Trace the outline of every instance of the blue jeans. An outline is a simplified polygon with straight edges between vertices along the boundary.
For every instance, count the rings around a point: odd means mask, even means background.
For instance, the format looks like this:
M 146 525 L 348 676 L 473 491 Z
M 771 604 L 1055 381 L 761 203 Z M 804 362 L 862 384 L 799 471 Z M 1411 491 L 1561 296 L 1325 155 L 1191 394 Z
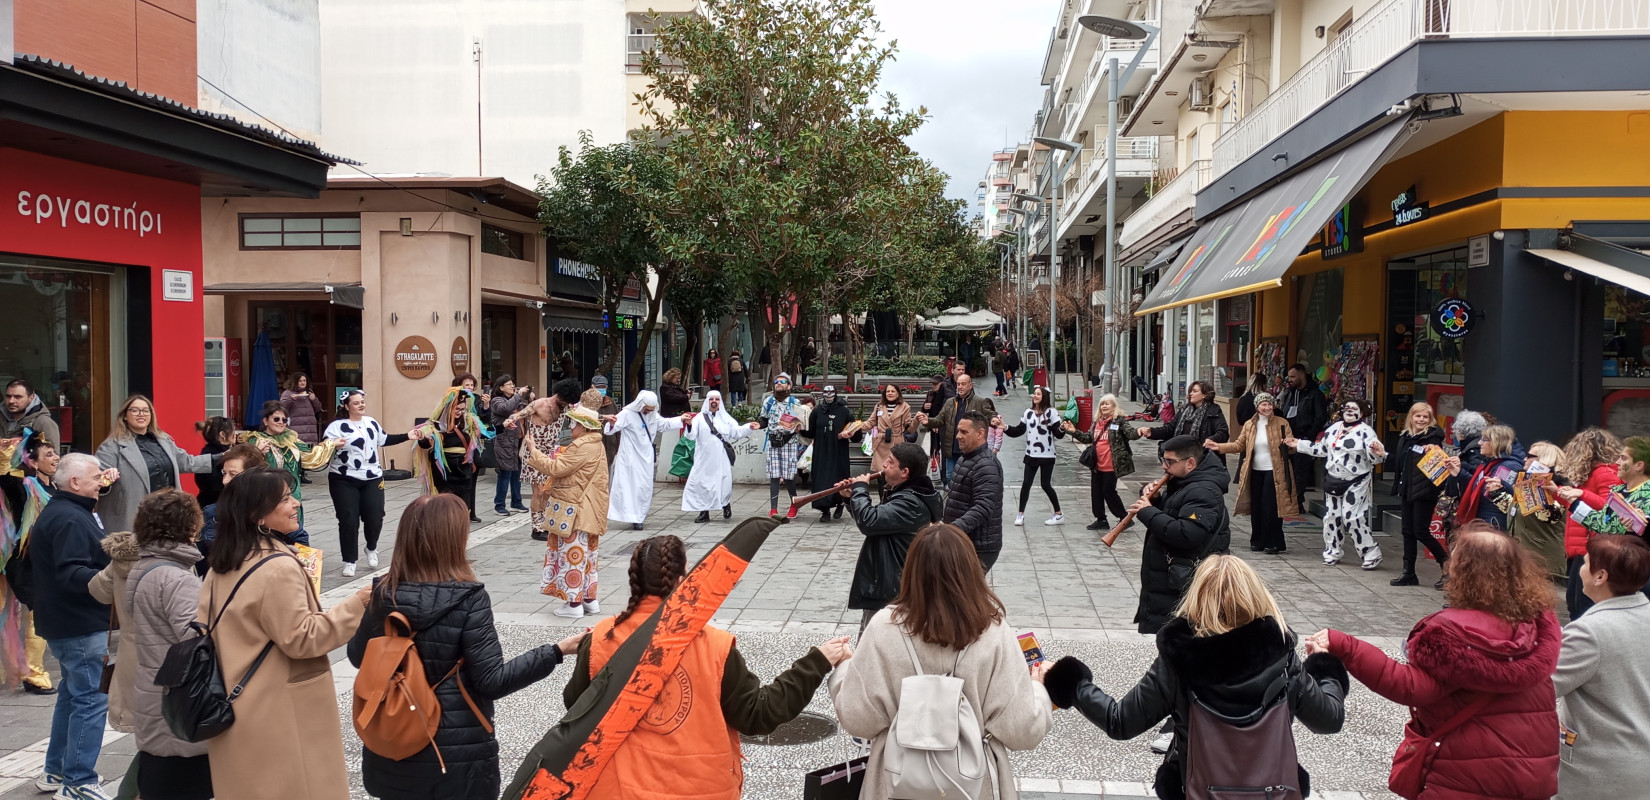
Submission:
M 61 665 L 61 675 L 45 762 L 45 773 L 62 777 L 66 785 L 79 786 L 97 783 L 96 764 L 99 756 L 107 716 L 108 696 L 98 691 L 107 644 L 107 633 L 100 632 L 78 637 L 48 640 L 48 646 Z
M 954 473 L 957 462 L 959 458 L 955 456 L 942 458 L 942 482 L 945 487 L 949 488 L 951 481 L 951 477 Z
M 509 492 L 512 505 L 519 507 L 522 506 L 520 471 L 511 471 L 495 470 L 497 477 L 495 496 L 495 509 L 504 508 L 507 489 Z

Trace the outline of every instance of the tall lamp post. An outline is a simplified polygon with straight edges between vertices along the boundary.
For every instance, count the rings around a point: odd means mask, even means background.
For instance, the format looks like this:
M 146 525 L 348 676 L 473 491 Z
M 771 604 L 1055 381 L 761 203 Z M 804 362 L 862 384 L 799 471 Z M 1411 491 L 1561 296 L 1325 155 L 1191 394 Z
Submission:
M 1019 225 L 1011 229 L 1016 237 L 1016 252 L 1018 259 L 1016 275 L 1020 290 L 1016 295 L 1016 330 L 1015 341 L 1024 346 L 1025 329 L 1024 300 L 1027 278 L 1026 250 L 1029 227 L 1029 213 L 1021 208 L 1009 207 L 1006 211 L 1019 217 Z
M 1057 298 L 1055 290 L 1055 282 L 1059 274 L 1058 247 L 1058 198 L 1065 176 L 1075 161 L 1075 153 L 1082 148 L 1078 143 L 1058 138 L 1038 136 L 1033 138 L 1034 143 L 1066 154 L 1055 174 L 1046 199 L 1050 209 L 1049 242 L 1050 266 L 1049 272 L 1050 312 L 1046 358 L 1050 371 L 1054 364 L 1057 327 Z M 1042 203 L 1046 198 L 1016 192 L 1015 197 L 1026 197 Z M 1052 377 L 1048 388 L 1052 390 Z
M 1154 43 L 1159 31 L 1157 27 L 1135 22 L 1096 15 L 1083 15 L 1076 20 L 1079 25 L 1101 35 L 1120 40 L 1144 40 L 1125 70 L 1120 75 L 1118 59 L 1114 56 L 1109 59 L 1107 71 L 1108 79 L 1107 164 L 1104 265 L 1106 302 L 1101 380 L 1102 390 L 1117 393 L 1121 388 L 1118 353 L 1120 326 L 1119 304 L 1125 296 L 1121 286 L 1121 271 L 1116 264 L 1116 204 L 1117 182 L 1116 157 L 1119 95 L 1122 86 L 1133 76 L 1145 54 Z

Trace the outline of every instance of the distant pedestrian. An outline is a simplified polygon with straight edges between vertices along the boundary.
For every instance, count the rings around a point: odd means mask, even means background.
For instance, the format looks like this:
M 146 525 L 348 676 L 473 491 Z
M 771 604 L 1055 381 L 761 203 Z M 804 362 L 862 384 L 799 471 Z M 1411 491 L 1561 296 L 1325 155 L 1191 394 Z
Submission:
M 507 427 L 502 424 L 534 400 L 535 396 L 531 386 L 517 387 L 511 375 L 503 374 L 495 378 L 487 422 L 494 429 L 495 435 L 490 445 L 497 478 L 494 500 L 494 513 L 500 516 L 509 516 L 512 511 L 528 511 L 522 500 L 520 451 L 521 433 L 519 426 Z
M 733 442 L 748 437 L 759 424 L 740 425 L 724 408 L 720 392 L 711 390 L 682 436 L 695 442 L 693 465 L 684 488 L 681 510 L 699 512 L 694 522 L 708 522 L 712 511 L 720 509 L 724 519 L 731 518 L 732 474 L 735 452 Z
M 1279 401 L 1282 413 L 1296 438 L 1312 443 L 1319 438 L 1330 421 L 1328 400 L 1310 376 L 1305 365 L 1298 363 L 1290 367 L 1287 376 L 1287 384 Z M 1315 463 L 1313 457 L 1297 452 L 1291 455 L 1296 480 L 1297 506 L 1305 510 L 1305 491 L 1314 484 Z
M 155 408 L 147 396 L 135 394 L 128 397 L 119 409 L 109 434 L 97 449 L 96 457 L 104 468 L 118 471 L 122 479 L 112 482 L 98 501 L 98 516 L 107 530 L 130 530 L 137 507 L 144 496 L 159 489 L 181 487 L 181 474 L 186 473 L 210 473 L 213 469 L 214 456 L 192 455 L 182 449 L 171 436 L 160 428 Z
M 1432 407 L 1424 401 L 1412 404 L 1406 416 L 1406 422 L 1397 447 L 1387 459 L 1396 476 L 1393 489 L 1401 504 L 1401 530 L 1404 542 L 1402 574 L 1389 583 L 1394 586 L 1410 586 L 1420 584 L 1415 569 L 1419 547 L 1424 546 L 1437 562 L 1442 575 L 1434 587 L 1442 590 L 1448 555 L 1445 549 L 1431 533 L 1431 523 L 1442 488 L 1420 469 L 1420 461 L 1430 448 L 1443 446 L 1444 432 L 1436 424 Z
M 677 368 L 670 368 L 661 377 L 659 413 L 661 417 L 678 417 L 691 410 L 691 394 L 682 384 L 682 371 Z
M 1342 659 L 1351 675 L 1379 695 L 1411 710 L 1405 738 L 1432 752 L 1423 770 L 1425 789 L 1407 800 L 1441 800 L 1445 798 L 1505 798 L 1513 800 L 1545 800 L 1557 792 L 1561 749 L 1552 675 L 1559 662 L 1561 630 L 1551 607 L 1552 588 L 1539 565 L 1511 539 L 1479 519 L 1456 533 L 1451 551 L 1451 572 L 1445 589 L 1448 607 L 1417 622 L 1404 644 L 1406 663 L 1399 663 L 1377 647 L 1337 630 L 1320 631 L 1308 639 L 1307 653 L 1327 652 Z M 1427 737 L 1449 727 L 1434 746 Z
M 1644 757 L 1650 748 L 1650 638 L 1650 602 L 1640 590 L 1650 579 L 1650 549 L 1641 537 L 1626 535 L 1601 535 L 1588 540 L 1581 570 L 1583 589 L 1596 604 L 1563 628 L 1561 649 L 1553 681 L 1558 700 L 1561 731 L 1557 800 L 1583 800 L 1632 797 L 1645 791 Z
M 1053 516 L 1045 521 L 1044 525 L 1058 525 L 1064 522 L 1059 499 L 1051 482 L 1056 459 L 1055 440 L 1064 436 L 1063 422 L 1058 412 L 1054 410 L 1046 387 L 1039 386 L 1032 389 L 1030 406 L 1017 423 L 1004 428 L 1005 435 L 1012 437 L 1026 437 L 1026 445 L 1023 462 L 1024 472 L 1014 526 L 1023 526 L 1026 507 L 1033 483 L 1040 473 L 1042 488 L 1053 508 Z
M 1623 448 L 1620 440 L 1613 433 L 1593 426 L 1578 433 L 1564 447 L 1564 458 L 1559 470 L 1580 493 L 1571 497 L 1561 497 L 1566 506 L 1589 494 L 1596 498 L 1605 498 L 1613 487 L 1621 483 L 1618 461 Z M 1581 615 L 1593 602 L 1583 593 L 1579 572 L 1587 541 L 1595 534 L 1572 516 L 1567 516 L 1565 524 L 1565 547 L 1568 575 L 1566 590 L 1566 602 L 1569 618 L 1573 620 Z
M 799 351 L 800 360 L 799 379 L 801 385 L 806 385 L 808 380 L 808 373 L 811 367 L 817 362 L 818 352 L 814 337 L 808 337 L 805 343 Z M 823 374 L 828 374 L 828 366 L 823 370 Z
M 765 429 L 765 465 L 770 491 L 770 517 L 777 517 L 779 490 L 782 484 L 791 498 L 795 498 L 798 463 L 802 447 L 800 440 L 801 428 L 810 414 L 792 392 L 789 377 L 782 374 L 773 379 L 773 392 L 763 400 L 757 422 L 760 428 Z M 795 509 L 787 509 L 787 518 L 795 518 Z
M 497 798 L 500 787 L 499 750 L 493 724 L 496 701 L 547 677 L 566 655 L 574 652 L 584 633 L 537 646 L 506 660 L 500 645 L 489 594 L 472 569 L 466 554 L 469 531 L 465 506 L 452 495 L 416 497 L 400 517 L 396 546 L 388 572 L 375 580 L 367 610 L 346 648 L 351 664 L 360 668 L 371 640 L 384 636 L 389 613 L 401 613 L 411 625 L 411 634 L 422 667 L 440 705 L 441 722 L 430 745 L 408 758 L 393 760 L 361 747 L 362 784 L 369 795 L 387 800 L 416 800 L 442 798 Z
M 1193 719 L 1216 723 L 1215 713 L 1227 722 L 1247 728 L 1265 725 L 1268 712 L 1282 705 L 1286 714 L 1316 734 L 1338 734 L 1345 720 L 1344 699 L 1351 686 L 1346 669 L 1335 656 L 1320 652 L 1307 657 L 1303 664 L 1296 654 L 1297 640 L 1269 590 L 1254 569 L 1237 556 L 1211 555 L 1198 566 L 1183 602 L 1156 636 L 1157 656 L 1144 677 L 1123 696 L 1115 698 L 1096 685 L 1090 667 L 1074 657 L 1061 658 L 1048 672 L 1045 683 L 1056 707 L 1077 709 L 1115 741 L 1136 738 L 1167 718 L 1172 726 L 1172 742 L 1154 780 L 1156 796 L 1165 800 L 1211 796 L 1187 790 L 1190 778 L 1272 769 L 1264 788 L 1235 785 L 1228 790 L 1232 796 L 1310 796 L 1310 776 L 1300 763 L 1243 765 L 1245 753 L 1221 753 L 1215 763 L 1194 764 Z M 1277 757 L 1284 755 L 1271 749 L 1263 755 Z
M 1160 460 L 1167 479 L 1161 490 L 1150 498 L 1143 496 L 1130 507 L 1146 530 L 1142 545 L 1141 588 L 1135 619 L 1140 633 L 1154 635 L 1170 620 L 1189 587 L 1195 567 L 1209 554 L 1223 552 L 1229 547 L 1230 529 L 1224 498 L 1230 480 L 1222 458 L 1205 452 L 1201 442 L 1189 436 L 1177 436 L 1166 441 Z
M 918 531 L 943 517 L 944 501 L 926 474 L 927 458 L 918 445 L 903 442 L 893 446 L 880 464 L 887 493 L 879 505 L 872 506 L 868 480 L 853 479 L 845 490 L 850 514 L 864 537 L 851 581 L 848 608 L 862 611 L 861 634 L 874 615 L 898 594 L 907 552 Z
M 1176 412 L 1171 422 L 1142 430 L 1143 437 L 1164 442 L 1176 436 L 1190 436 L 1200 443 L 1211 439 L 1218 443 L 1228 442 L 1230 438 L 1229 428 L 1224 415 L 1214 401 L 1215 396 L 1213 385 L 1205 381 L 1194 381 L 1187 387 L 1187 403 Z
M 42 435 L 32 434 L 16 444 L 24 452 L 16 458 L 22 473 L 0 471 L 0 560 L 0 564 L 11 565 L 12 559 L 28 552 L 33 529 L 52 496 L 51 485 L 60 461 L 57 447 Z M 4 638 L 0 640 L 0 656 L 8 684 L 21 680 L 23 690 L 31 694 L 50 695 L 56 691 L 43 662 L 48 643 L 35 631 L 33 605 L 37 602 L 32 591 L 32 574 L 10 574 L 0 585 L 0 606 L 8 609 Z M 0 457 L 10 464 L 14 458 L 0 445 Z
M 839 723 L 846 734 L 870 740 L 870 755 L 860 797 L 887 798 L 892 793 L 884 763 L 885 743 L 900 711 L 904 681 L 918 673 L 948 675 L 961 680 L 960 694 L 984 732 L 987 765 L 978 765 L 984 781 L 974 799 L 1016 798 L 1014 772 L 1007 752 L 1032 750 L 1042 742 L 1052 726 L 1051 701 L 1042 684 L 1046 663 L 1028 671 L 1014 628 L 1007 622 L 1004 605 L 989 585 L 966 535 L 954 525 L 931 524 L 920 531 L 910 545 L 897 598 L 873 616 L 860 637 L 858 649 L 833 678 L 829 690 Z M 901 717 L 902 735 L 911 722 Z
M 1004 365 L 1008 376 L 1007 387 L 1011 392 L 1020 381 L 1020 371 L 1022 367 L 1021 357 L 1017 348 L 1011 340 L 1007 345 L 1004 360 Z
M 303 520 L 301 479 L 305 471 L 325 468 L 332 460 L 335 450 L 342 442 L 338 440 L 324 439 L 313 445 L 302 441 L 288 425 L 289 419 L 283 406 L 276 401 L 266 401 L 262 408 L 262 430 L 248 432 L 247 441 L 264 452 L 267 466 L 289 473 L 294 479 L 293 497 L 299 501 L 300 528 Z
M 726 363 L 727 381 L 730 393 L 730 403 L 735 406 L 744 404 L 747 400 L 747 391 L 749 372 L 741 352 L 736 348 L 732 352 Z
M 893 447 L 900 443 L 915 442 L 919 434 L 916 414 L 904 399 L 898 386 L 891 383 L 882 386 L 880 400 L 872 409 L 867 422 L 870 427 L 869 435 L 873 440 L 872 465 L 879 465 L 885 462 Z
M 607 519 L 631 524 L 634 530 L 642 530 L 652 500 L 656 463 L 655 441 L 662 430 L 681 428 L 680 418 L 666 419 L 658 415 L 659 398 L 653 391 L 641 390 L 633 401 L 612 417 L 604 420 L 604 435 L 622 435 L 619 454 L 612 468 Z
M 1275 555 L 1287 549 L 1281 518 L 1299 515 L 1293 476 L 1286 454 L 1292 452 L 1284 443 L 1292 437 L 1287 421 L 1275 413 L 1276 403 L 1271 393 L 1261 392 L 1254 397 L 1256 412 L 1243 427 L 1236 441 L 1218 444 L 1212 438 L 1203 442 L 1206 448 L 1222 454 L 1240 454 L 1239 494 L 1234 513 L 1250 515 L 1252 528 L 1250 550 Z
M 339 554 L 344 564 L 343 577 L 354 577 L 359 550 L 358 530 L 365 529 L 367 563 L 370 569 L 379 566 L 378 543 L 385 514 L 384 465 L 380 455 L 383 448 L 408 442 L 410 433 L 389 434 L 376 419 L 366 415 L 366 397 L 362 390 L 352 390 L 346 394 L 340 405 L 340 417 L 329 424 L 325 433 L 326 439 L 343 442 L 337 449 L 328 470 L 328 483 L 339 526 Z
M 601 437 L 602 420 L 596 413 L 581 404 L 567 411 L 565 418 L 573 433 L 572 443 L 550 455 L 539 451 L 531 438 L 526 443 L 527 460 L 536 470 L 550 477 L 548 493 L 553 512 L 559 504 L 561 512 L 547 518 L 551 533 L 540 585 L 541 593 L 563 602 L 551 612 L 562 617 L 579 618 L 586 613 L 598 613 L 597 592 L 600 538 L 606 531 L 610 491 L 609 477 Z
M 290 376 L 279 400 L 289 419 L 288 425 L 302 442 L 313 445 L 320 441 L 324 411 L 323 403 L 316 395 L 305 372 L 294 372 Z
M 1367 421 L 1369 414 L 1368 405 L 1361 400 L 1354 399 L 1345 403 L 1338 418 L 1315 443 L 1302 437 L 1290 437 L 1284 442 L 1298 453 L 1326 459 L 1325 504 L 1323 562 L 1329 566 L 1338 565 L 1343 555 L 1343 543 L 1350 538 L 1360 557 L 1362 570 L 1376 570 L 1382 562 L 1382 553 L 1373 536 L 1371 522 L 1373 467 L 1388 455 L 1375 430 Z
M 214 782 L 224 797 L 269 800 L 303 797 L 313 800 L 346 800 L 350 795 L 337 702 L 328 654 L 345 645 L 359 626 L 372 588 L 367 585 L 324 611 L 306 568 L 281 536 L 298 530 L 298 504 L 291 492 L 291 475 L 265 467 L 244 472 L 227 485 L 219 501 L 218 534 L 202 588 L 196 621 L 211 627 L 223 676 L 247 676 L 254 660 L 262 658 L 235 704 L 235 724 L 206 743 Z M 295 768 L 271 769 L 274 758 Z
M 1109 530 L 1111 526 L 1107 518 L 1107 509 L 1121 521 L 1126 516 L 1126 506 L 1119 492 L 1119 481 L 1135 472 L 1133 453 L 1128 442 L 1141 438 L 1141 431 L 1128 423 L 1126 415 L 1121 412 L 1116 395 L 1104 394 L 1096 404 L 1094 422 L 1089 432 L 1080 431 L 1069 421 L 1062 423 L 1062 428 L 1080 443 L 1094 445 L 1094 463 L 1090 470 L 1092 522 L 1086 526 L 1087 530 Z
M 56 792 L 66 800 L 105 800 L 96 771 L 108 709 L 108 696 L 98 691 L 108 643 L 112 609 L 91 595 L 87 585 L 110 561 L 101 544 L 106 532 L 93 511 L 105 472 L 95 457 L 81 453 L 63 455 L 53 480 L 54 493 L 32 529 L 29 548 L 33 581 L 35 630 L 45 639 L 61 670 L 43 773 L 34 783 L 42 791 Z
M 918 414 L 918 423 L 932 431 L 938 436 L 943 457 L 941 467 L 942 480 L 948 487 L 952 481 L 952 474 L 962 453 L 967 451 L 959 447 L 959 422 L 967 413 L 979 413 L 989 420 L 995 420 L 992 424 L 1000 427 L 1002 423 L 996 412 L 994 404 L 989 398 L 977 392 L 969 375 L 959 374 L 956 378 L 957 394 L 946 401 L 938 415 Z
M 758 356 L 758 363 L 760 375 L 758 380 L 767 381 L 771 381 L 772 369 L 773 363 L 771 345 L 765 341 Z
M 956 426 L 956 441 L 960 457 L 947 495 L 943 518 L 945 522 L 955 526 L 970 538 L 984 572 L 989 572 L 999 557 L 1002 546 L 1002 501 L 1004 488 L 1003 471 L 999 460 L 986 444 L 987 429 L 992 423 L 979 411 L 964 412 Z
M 707 389 L 720 392 L 723 382 L 722 361 L 716 349 L 711 348 L 703 362 L 702 377 Z
M 0 406 L 0 439 L 22 438 L 25 429 L 38 433 L 56 449 L 61 446 L 59 426 L 52 418 L 48 407 L 36 393 L 30 382 L 22 378 L 14 378 L 5 383 L 4 402 Z
M 840 398 L 834 386 L 827 385 L 821 393 L 822 400 L 810 414 L 801 435 L 812 442 L 813 460 L 810 475 L 813 490 L 818 493 L 849 477 L 850 440 L 859 438 L 854 425 L 854 415 Z M 821 521 L 829 521 L 833 516 L 839 519 L 846 504 L 845 499 L 834 493 L 813 502 L 812 507 L 822 513 Z
M 492 437 L 492 429 L 481 420 L 479 398 L 473 391 L 460 387 L 450 389 L 445 393 L 425 424 L 415 429 L 414 436 L 418 443 L 415 464 L 425 494 L 450 493 L 461 497 L 471 511 L 471 523 L 482 522 L 475 512 L 476 456 L 484 440 Z

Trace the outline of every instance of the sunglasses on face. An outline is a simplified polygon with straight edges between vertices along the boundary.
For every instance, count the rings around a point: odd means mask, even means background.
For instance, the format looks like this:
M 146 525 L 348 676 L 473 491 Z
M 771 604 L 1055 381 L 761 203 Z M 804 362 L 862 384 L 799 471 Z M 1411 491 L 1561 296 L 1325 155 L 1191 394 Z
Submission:
M 1160 457 L 1160 463 L 1165 467 L 1169 467 L 1182 462 L 1192 460 L 1188 458 L 1182 458 Z
M 287 417 L 271 417 L 269 421 L 272 422 L 283 423 L 287 421 Z

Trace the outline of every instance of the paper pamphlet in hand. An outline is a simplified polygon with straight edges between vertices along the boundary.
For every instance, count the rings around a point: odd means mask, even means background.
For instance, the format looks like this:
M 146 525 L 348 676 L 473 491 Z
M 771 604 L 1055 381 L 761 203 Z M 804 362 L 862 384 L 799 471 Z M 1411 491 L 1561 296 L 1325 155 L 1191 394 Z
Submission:
M 1512 488 L 1519 515 L 1526 516 L 1533 514 L 1537 511 L 1557 504 L 1557 498 L 1550 473 L 1536 473 L 1514 483 Z
M 1626 500 L 1623 494 L 1618 492 L 1611 492 L 1605 504 L 1607 510 L 1611 512 L 1636 534 L 1643 535 L 1645 531 L 1647 522 L 1645 514 Z
M 297 556 L 302 563 L 315 591 L 319 595 L 321 591 L 321 573 L 323 558 L 323 551 L 304 545 L 296 545 Z
M 1034 633 L 1028 632 L 1018 636 L 1018 641 L 1024 656 L 1029 666 L 1033 666 L 1042 662 L 1044 658 L 1040 645 Z
M 1436 485 L 1442 483 L 1449 475 L 1448 455 L 1441 447 L 1434 445 L 1428 447 L 1417 463 L 1417 468 Z
M 1521 471 L 1510 465 L 1506 464 L 1502 464 L 1495 468 L 1491 477 L 1500 480 L 1503 486 L 1510 486 L 1518 481 Z

